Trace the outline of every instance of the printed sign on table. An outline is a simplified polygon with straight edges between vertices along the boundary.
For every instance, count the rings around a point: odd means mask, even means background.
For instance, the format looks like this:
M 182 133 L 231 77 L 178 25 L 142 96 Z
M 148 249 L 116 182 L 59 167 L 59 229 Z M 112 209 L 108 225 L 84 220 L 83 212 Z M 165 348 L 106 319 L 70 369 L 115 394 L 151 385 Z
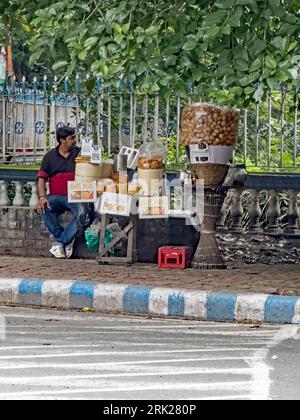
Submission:
M 139 215 L 140 219 L 159 218 L 169 218 L 169 201 L 167 195 L 162 197 L 139 197 Z
M 82 140 L 81 156 L 91 156 L 93 144 L 93 140 L 90 138 L 87 137 Z
M 132 200 L 131 196 L 124 194 L 107 193 L 105 192 L 102 196 L 100 210 L 100 214 L 109 214 L 123 216 L 129 216 L 131 211 Z
M 97 145 L 93 145 L 91 149 L 91 163 L 94 164 L 101 164 L 102 158 L 102 154 L 101 147 Z
M 96 181 L 87 182 L 81 181 L 69 181 L 68 184 L 68 202 L 71 203 L 85 203 L 94 202 L 97 200 L 96 185 Z

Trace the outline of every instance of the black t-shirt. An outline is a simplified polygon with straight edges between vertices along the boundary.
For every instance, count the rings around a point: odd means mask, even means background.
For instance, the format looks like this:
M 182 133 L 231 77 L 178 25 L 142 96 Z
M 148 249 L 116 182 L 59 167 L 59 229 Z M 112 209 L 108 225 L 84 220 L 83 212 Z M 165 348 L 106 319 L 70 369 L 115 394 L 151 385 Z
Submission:
M 68 158 L 66 158 L 59 153 L 59 147 L 51 150 L 44 156 L 40 170 L 38 173 L 38 178 L 43 178 L 49 181 L 50 194 L 55 195 L 60 195 L 67 196 L 67 185 L 68 181 L 74 181 L 75 177 L 75 159 L 79 154 L 81 150 L 79 147 L 75 147 L 71 152 Z

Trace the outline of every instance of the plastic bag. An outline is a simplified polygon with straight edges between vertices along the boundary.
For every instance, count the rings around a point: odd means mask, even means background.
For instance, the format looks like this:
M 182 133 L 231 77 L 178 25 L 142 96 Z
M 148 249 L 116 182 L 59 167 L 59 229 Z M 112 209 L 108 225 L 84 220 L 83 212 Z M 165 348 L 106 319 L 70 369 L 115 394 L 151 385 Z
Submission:
M 164 146 L 161 142 L 157 141 L 155 142 L 147 143 L 143 144 L 139 150 L 140 155 L 138 161 L 138 169 L 162 169 L 164 165 L 164 160 L 166 155 L 166 151 Z
M 88 229 L 85 232 L 85 236 L 87 248 L 92 251 L 98 251 L 99 247 L 99 234 L 97 235 L 92 231 Z
M 89 250 L 93 251 L 97 251 L 99 250 L 99 246 L 100 240 L 99 241 L 100 232 L 100 228 L 101 226 L 99 221 L 97 219 L 90 227 L 85 230 L 84 234 L 85 236 L 86 244 Z

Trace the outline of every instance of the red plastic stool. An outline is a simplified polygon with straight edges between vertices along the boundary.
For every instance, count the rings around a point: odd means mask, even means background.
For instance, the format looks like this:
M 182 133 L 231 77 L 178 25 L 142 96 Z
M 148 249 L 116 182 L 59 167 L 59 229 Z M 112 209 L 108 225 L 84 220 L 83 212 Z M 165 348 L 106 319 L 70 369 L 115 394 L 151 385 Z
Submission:
M 158 264 L 159 268 L 183 269 L 187 268 L 190 262 L 189 259 L 190 252 L 190 248 L 185 246 L 179 247 L 171 246 L 163 247 L 159 248 L 158 257 Z

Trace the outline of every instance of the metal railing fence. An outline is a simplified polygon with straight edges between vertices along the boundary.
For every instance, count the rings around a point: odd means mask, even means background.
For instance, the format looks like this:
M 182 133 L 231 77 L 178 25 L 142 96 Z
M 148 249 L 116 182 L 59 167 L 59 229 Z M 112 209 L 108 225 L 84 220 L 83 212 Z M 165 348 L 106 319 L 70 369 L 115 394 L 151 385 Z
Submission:
M 67 125 L 75 127 L 80 140 L 87 136 L 93 137 L 95 143 L 99 144 L 108 155 L 115 153 L 124 145 L 135 147 L 146 141 L 163 140 L 169 148 L 169 159 L 174 163 L 184 162 L 184 152 L 180 145 L 180 117 L 182 108 L 188 104 L 208 100 L 205 92 L 195 91 L 191 86 L 187 86 L 187 94 L 185 98 L 175 96 L 170 88 L 168 95 L 159 93 L 151 95 L 137 91 L 132 83 L 126 85 L 121 81 L 118 88 L 113 88 L 100 80 L 80 79 L 78 75 L 72 80 L 65 78 L 59 81 L 55 76 L 51 81 L 45 76 L 40 82 L 35 78 L 30 83 L 23 78 L 20 82 L 13 80 L 10 86 L 4 85 L 0 86 L 0 158 L 2 162 L 25 163 L 39 161 L 45 152 L 56 145 L 54 133 L 57 127 Z M 299 92 L 287 91 L 282 87 L 268 94 L 267 100 L 252 105 L 242 110 L 238 142 L 234 159 L 240 163 L 245 163 L 248 168 L 262 168 L 270 172 L 283 169 L 293 171 L 300 169 L 299 120 Z

